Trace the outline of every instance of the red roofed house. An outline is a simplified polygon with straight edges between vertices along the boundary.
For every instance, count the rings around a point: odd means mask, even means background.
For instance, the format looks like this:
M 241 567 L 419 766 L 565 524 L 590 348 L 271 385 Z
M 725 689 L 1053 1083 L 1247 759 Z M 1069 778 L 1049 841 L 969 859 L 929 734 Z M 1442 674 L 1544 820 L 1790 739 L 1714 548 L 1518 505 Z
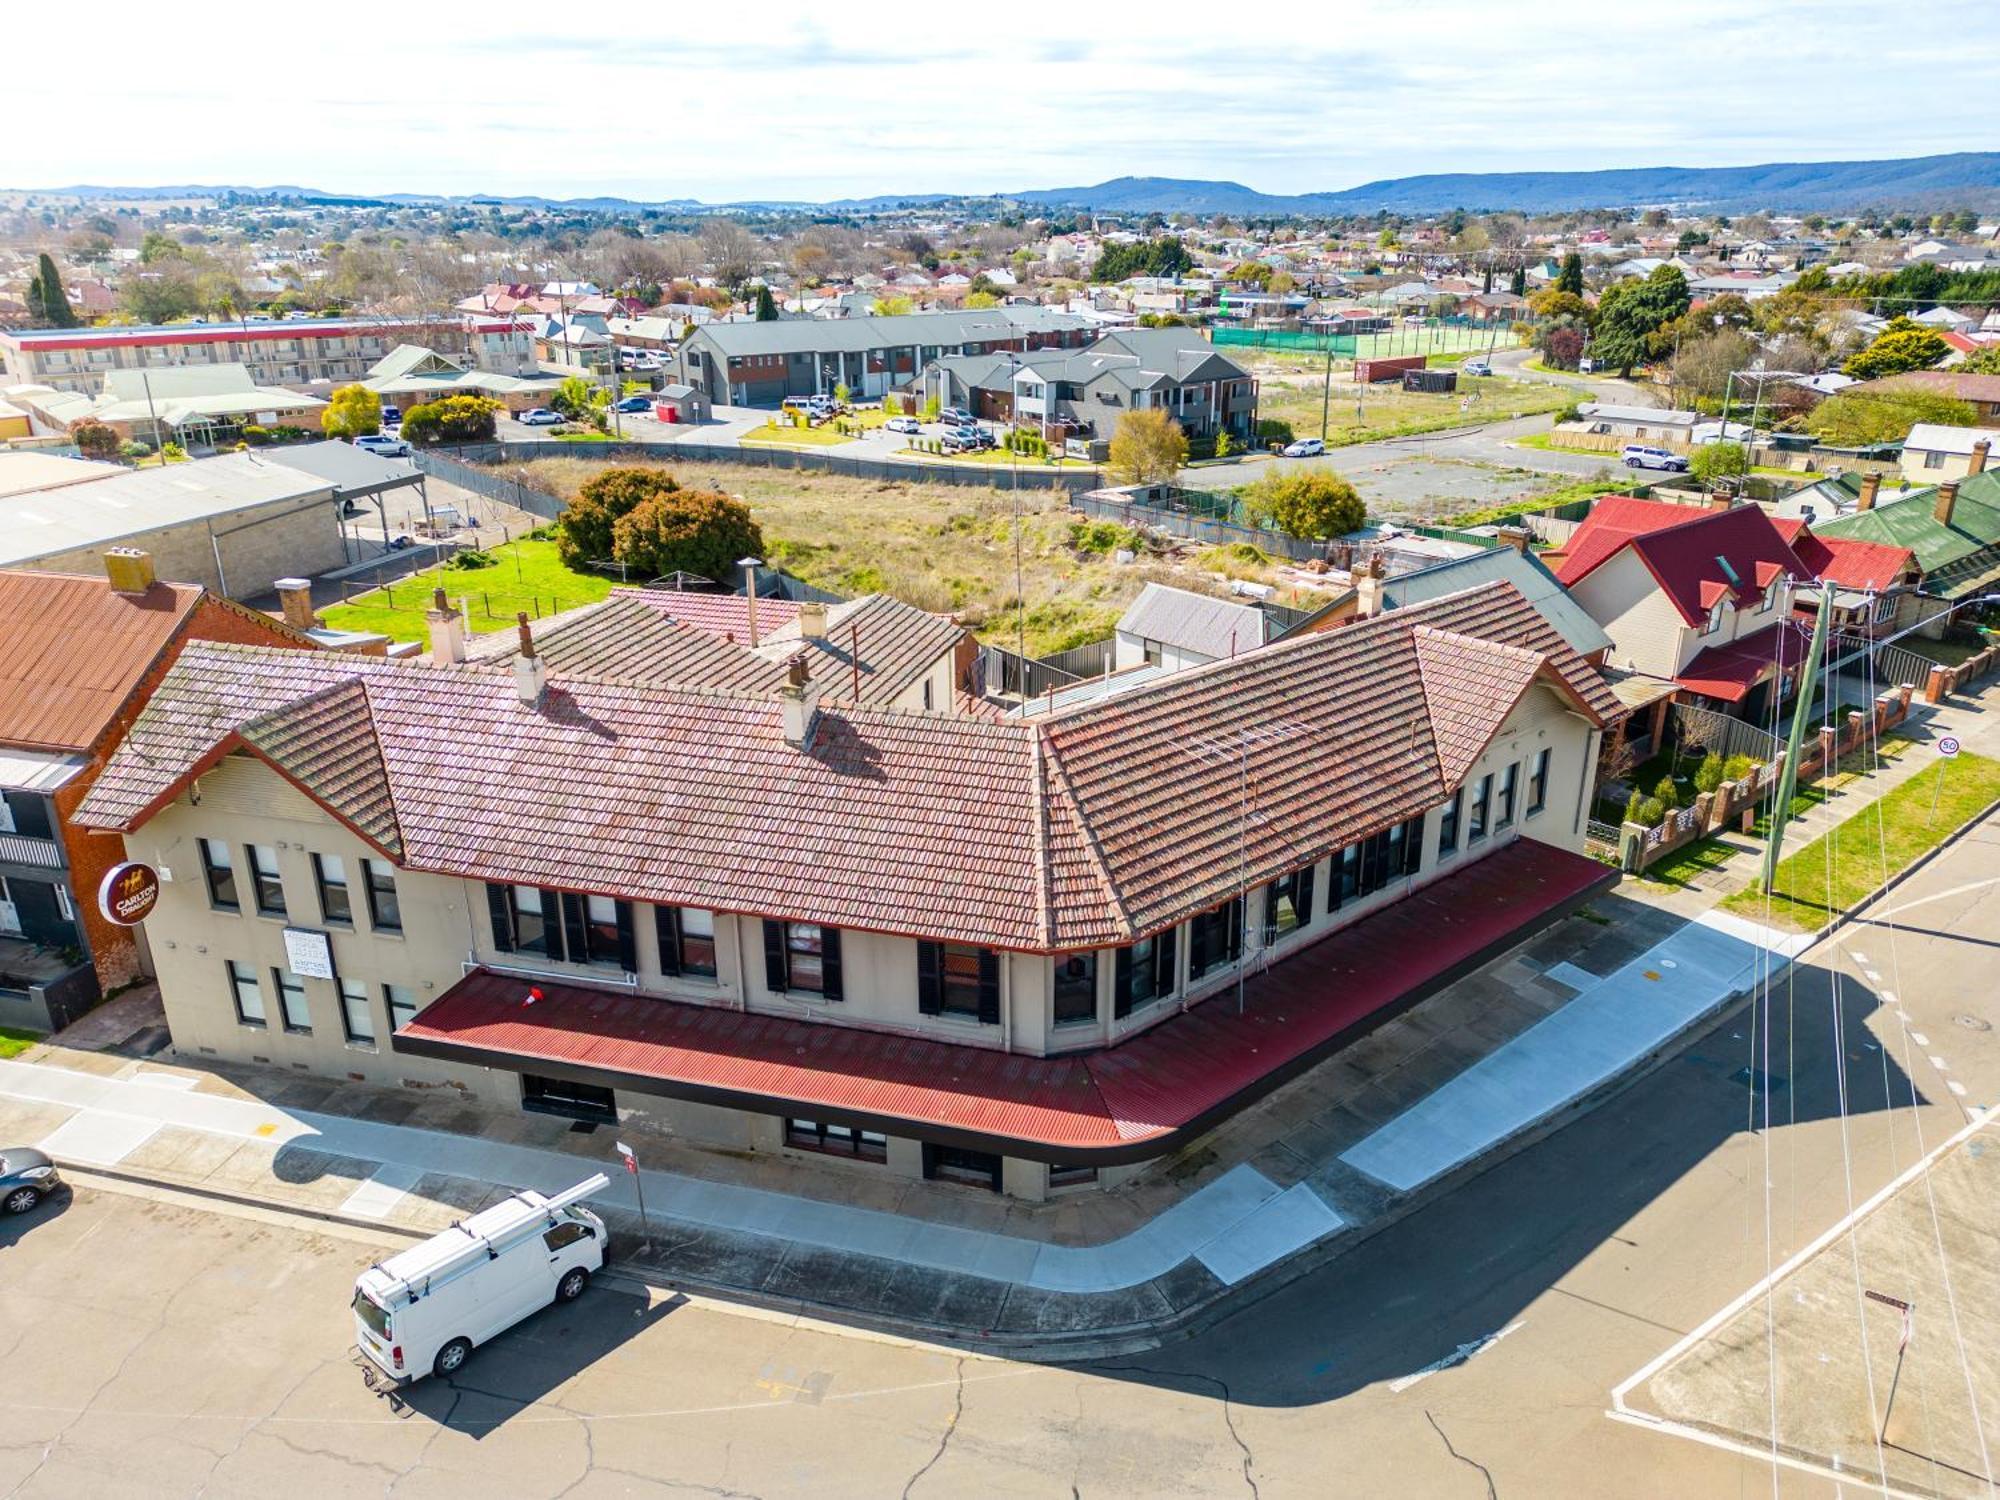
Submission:
M 313 649 L 313 642 L 289 627 L 194 585 L 157 582 L 147 553 L 112 548 L 105 577 L 0 570 L 0 723 L 0 1023 L 47 1029 L 94 1005 L 102 990 L 130 981 L 148 968 L 133 928 L 113 925 L 98 911 L 97 892 L 105 873 L 124 856 L 121 842 L 72 825 L 71 818 L 156 685 L 192 641 Z
M 166 876 L 150 927 L 175 1049 L 387 1084 L 450 1088 L 484 1106 L 610 1121 L 637 1112 L 700 1144 L 840 1159 L 848 1170 L 960 1180 L 1036 1198 L 1168 1154 L 1364 1032 L 1524 939 L 1617 878 L 1580 854 L 1600 733 L 1620 709 L 1600 675 L 1511 583 L 1495 582 L 1174 674 L 1107 699 L 1013 718 L 928 706 L 933 672 L 958 670 L 958 629 L 889 599 L 760 619 L 757 650 L 723 617 L 689 626 L 637 590 L 496 653 L 458 653 L 448 608 L 433 619 L 453 666 L 236 647 L 194 647 L 170 673 L 81 813 Z
M 1612 639 L 1606 665 L 1676 682 L 1680 700 L 1759 723 L 1770 710 L 1770 687 L 1780 683 L 1779 698 L 1789 697 L 1808 635 L 1795 621 L 1792 588 L 1829 576 L 1840 588 L 1835 607 L 1869 616 L 1855 591 L 1888 586 L 1911 565 L 1906 551 L 1813 536 L 1799 522 L 1774 523 L 1757 505 L 1694 506 L 1607 494 L 1600 498 L 1555 562 L 1558 580 Z

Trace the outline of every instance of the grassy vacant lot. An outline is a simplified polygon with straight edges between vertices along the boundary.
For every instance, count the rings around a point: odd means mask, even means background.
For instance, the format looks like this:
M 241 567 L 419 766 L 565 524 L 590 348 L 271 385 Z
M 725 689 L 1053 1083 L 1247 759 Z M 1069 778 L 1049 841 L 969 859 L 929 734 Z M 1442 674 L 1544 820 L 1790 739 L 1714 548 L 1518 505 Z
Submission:
M 880 590 L 929 610 L 955 613 L 983 638 L 1012 647 L 1015 636 L 1013 497 L 1002 491 L 734 465 L 682 462 L 668 465 L 686 485 L 723 490 L 748 502 L 765 535 L 765 557 L 806 581 L 846 596 Z M 1103 636 L 1148 580 L 1221 591 L 1228 576 L 1281 584 L 1277 571 L 1258 559 L 1203 553 L 1180 557 L 1148 554 L 1134 534 L 1110 523 L 1086 523 L 1067 508 L 1062 493 L 1024 490 L 1021 567 L 1027 650 L 1037 657 Z M 526 464 L 528 484 L 566 497 L 603 466 L 581 458 L 551 458 Z M 541 585 L 544 613 L 552 590 L 574 604 L 586 586 L 603 593 L 606 581 L 566 575 Z M 415 640 L 422 628 L 420 610 L 407 615 L 401 636 Z M 464 575 L 467 586 L 479 589 L 507 568 Z M 1139 550 L 1140 561 L 1120 566 L 1111 555 L 1121 547 Z M 395 589 L 399 601 L 419 587 L 414 580 Z M 1311 605 L 1318 597 L 1301 593 L 1296 602 Z M 494 613 L 509 612 L 494 593 Z
M 1403 391 L 1399 383 L 1360 385 L 1337 368 L 1332 383 L 1328 436 L 1329 445 L 1346 445 L 1556 411 L 1572 403 L 1576 393 L 1558 387 L 1500 376 L 1460 378 L 1460 390 L 1453 394 L 1427 394 Z M 1296 358 L 1265 355 L 1249 361 L 1259 381 L 1259 416 L 1287 421 L 1299 437 L 1316 436 L 1320 432 L 1324 371 Z
M 606 598 L 615 580 L 595 574 L 574 572 L 563 565 L 552 540 L 529 538 L 489 550 L 495 565 L 481 568 L 432 567 L 388 587 L 355 596 L 352 602 L 323 609 L 320 616 L 334 629 L 383 632 L 400 641 L 426 640 L 425 612 L 430 606 L 433 589 L 442 586 L 453 601 L 468 600 L 473 631 L 495 631 L 512 623 L 520 610 L 535 618 Z
M 1937 772 L 1926 769 L 1780 862 L 1769 903 L 1769 921 L 1809 931 L 1867 897 L 1888 878 L 1904 870 L 2000 797 L 2000 762 L 1967 752 L 1946 765 L 1941 788 Z M 1765 920 L 1766 898 L 1754 882 L 1725 899 L 1723 905 L 1755 920 Z
M 14 1027 L 0 1027 L 0 1059 L 11 1058 L 19 1055 L 44 1039 L 42 1034 Z

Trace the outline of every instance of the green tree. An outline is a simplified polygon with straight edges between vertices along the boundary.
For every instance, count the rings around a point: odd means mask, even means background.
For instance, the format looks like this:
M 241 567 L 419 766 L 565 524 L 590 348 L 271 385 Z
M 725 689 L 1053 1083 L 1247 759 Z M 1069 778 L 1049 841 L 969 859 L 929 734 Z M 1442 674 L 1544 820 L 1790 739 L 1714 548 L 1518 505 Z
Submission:
M 1289 535 L 1302 540 L 1323 540 L 1344 535 L 1359 528 L 1366 522 L 1366 505 L 1350 482 L 1328 469 L 1281 469 L 1262 476 L 1244 490 L 1245 511 L 1260 524 L 1270 524 Z
M 98 420 L 86 418 L 78 421 L 69 427 L 69 435 L 82 457 L 100 461 L 112 461 L 120 456 L 122 441 L 114 428 Z
M 1149 408 L 1125 413 L 1119 418 L 1109 446 L 1109 468 L 1127 483 L 1143 485 L 1171 481 L 1186 463 L 1189 443 L 1181 426 L 1160 408 Z
M 762 554 L 766 543 L 746 504 L 718 491 L 678 489 L 658 492 L 643 500 L 613 524 L 613 557 L 655 578 L 679 571 L 719 580 L 731 577 L 738 558 Z
M 1960 373 L 2000 375 L 2000 344 L 1981 349 L 1970 355 L 1956 368 Z
M 1514 296 L 1520 297 L 1526 295 L 1527 273 L 1525 266 L 1516 266 L 1512 273 L 1509 289 Z
M 971 291 L 964 300 L 965 309 L 974 310 L 991 308 L 999 305 L 1001 299 L 992 291 Z
M 1845 373 L 1857 379 L 1869 379 L 1935 366 L 1951 355 L 1951 347 L 1938 333 L 1897 317 L 1867 347 L 1847 360 L 1843 368 Z
M 755 301 L 755 320 L 761 322 L 779 320 L 779 311 L 768 286 L 759 284 Z
M 419 405 L 405 414 L 401 432 L 405 439 L 418 446 L 429 446 L 491 441 L 495 433 L 497 413 L 503 408 L 500 402 L 472 395 L 455 395 Z
M 1711 484 L 1723 479 L 1744 477 L 1750 472 L 1749 453 L 1742 444 L 1729 441 L 1701 444 L 1690 454 L 1689 471 L 1691 476 L 1705 484 Z
M 140 247 L 140 260 L 142 264 L 153 265 L 162 261 L 185 259 L 185 251 L 182 245 L 172 237 L 160 231 L 150 231 L 145 234 Z
M 1881 391 L 1845 390 L 1819 403 L 1804 417 L 1803 427 L 1822 442 L 1839 448 L 1903 441 L 1918 422 L 1950 426 L 1972 426 L 1977 418 L 1970 404 L 1927 391 L 1894 389 Z
M 1581 297 L 1584 290 L 1584 269 L 1580 252 L 1572 251 L 1566 254 L 1560 265 L 1559 272 L 1554 285 L 1554 289 Z
M 1662 326 L 1687 313 L 1691 296 L 1684 276 L 1677 267 L 1662 264 L 1643 280 L 1623 280 L 1608 288 L 1599 301 L 1591 351 L 1599 368 L 1614 368 L 1624 375 L 1646 358 L 1649 338 Z
M 381 403 L 378 394 L 359 384 L 352 384 L 335 389 L 328 405 L 321 418 L 322 429 L 329 438 L 346 439 L 379 433 L 381 425 Z
M 909 314 L 913 311 L 914 305 L 908 296 L 898 294 L 875 298 L 874 312 L 875 316 L 897 316 Z
M 1552 320 L 1568 317 L 1588 327 L 1593 311 L 1589 305 L 1580 295 L 1550 287 L 1534 295 L 1529 302 L 1530 311 L 1539 319 Z
M 605 469 L 584 483 L 562 512 L 558 550 L 564 562 L 573 568 L 613 558 L 615 525 L 644 502 L 681 489 L 673 475 L 663 468 L 623 466 Z
M 598 419 L 598 408 L 603 389 L 581 376 L 569 376 L 562 380 L 550 400 L 551 408 L 572 421 L 591 423 Z
M 31 280 L 29 290 L 29 314 L 46 327 L 64 328 L 76 326 L 79 321 L 63 289 L 59 274 L 51 256 L 46 252 L 39 254 L 37 275 Z

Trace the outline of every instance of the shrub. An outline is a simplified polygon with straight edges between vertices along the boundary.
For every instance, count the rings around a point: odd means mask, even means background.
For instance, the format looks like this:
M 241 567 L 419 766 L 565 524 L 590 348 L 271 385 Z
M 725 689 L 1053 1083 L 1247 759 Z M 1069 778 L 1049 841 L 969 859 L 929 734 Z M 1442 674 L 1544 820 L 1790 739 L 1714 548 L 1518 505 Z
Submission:
M 132 460 L 142 459 L 150 456 L 154 449 L 148 444 L 141 441 L 127 441 L 120 446 L 119 452 L 122 457 Z
M 1219 459 L 1228 457 L 1234 450 L 1230 434 L 1226 431 L 1219 431 L 1214 441 L 1213 449 L 1214 457 Z
M 242 427 L 242 437 L 245 443 L 253 447 L 268 446 L 274 439 L 271 431 L 259 425 L 249 424 Z
M 487 551 L 476 548 L 470 548 L 453 555 L 446 564 L 447 568 L 469 571 L 484 569 L 496 566 L 498 561 Z
M 83 458 L 105 461 L 116 458 L 121 452 L 121 442 L 115 429 L 105 423 L 91 419 L 83 419 L 70 426 L 69 434 Z
M 1108 520 L 1080 520 L 1069 523 L 1069 543 L 1072 548 L 1081 553 L 1107 555 L 1120 550 L 1139 551 L 1140 541 L 1138 533 L 1133 529 Z
M 1677 807 L 1679 800 L 1679 793 L 1674 777 L 1670 774 L 1663 775 L 1653 790 L 1653 798 L 1669 807 Z
M 1664 820 L 1671 805 L 1656 797 L 1649 797 L 1639 800 L 1637 816 L 1631 819 L 1648 827 L 1659 826 Z
M 746 504 L 720 492 L 676 489 L 653 494 L 614 523 L 612 556 L 653 576 L 683 571 L 714 579 L 729 578 L 738 559 L 763 553 L 764 539 Z
M 576 568 L 614 558 L 615 525 L 645 501 L 680 490 L 674 475 L 658 467 L 625 467 L 607 468 L 583 484 L 561 514 L 561 534 L 558 540 L 559 553 L 566 566 Z M 705 575 L 721 578 L 727 575 Z
M 175 442 L 168 442 L 163 445 L 162 452 L 163 459 L 168 462 L 177 462 L 185 460 L 187 456 L 183 446 Z
M 1109 468 L 1122 482 L 1145 485 L 1171 480 L 1187 462 L 1188 442 L 1182 427 L 1161 408 L 1126 411 L 1118 420 L 1110 443 Z
M 1579 403 L 1571 403 L 1556 413 L 1553 420 L 1556 425 L 1578 422 L 1583 416 Z
M 1244 491 L 1246 511 L 1257 524 L 1271 524 L 1292 537 L 1307 540 L 1324 540 L 1359 529 L 1366 519 L 1366 506 L 1350 482 L 1326 469 L 1282 469 L 1259 478 Z
M 1740 782 L 1749 775 L 1755 764 L 1754 758 L 1746 754 L 1737 754 L 1729 757 L 1724 765 L 1723 780 L 1733 782 Z
M 1719 755 L 1712 752 L 1704 757 L 1696 771 L 1694 783 L 1699 792 L 1714 793 L 1727 778 L 1724 759 Z
M 1294 429 L 1288 421 L 1272 418 L 1263 418 L 1256 423 L 1255 436 L 1260 444 L 1274 442 L 1285 444 L 1295 441 Z
M 321 416 L 322 429 L 327 437 L 337 439 L 351 439 L 357 436 L 374 434 L 380 432 L 381 401 L 376 393 L 358 383 L 336 388 Z
M 416 446 L 434 446 L 439 444 L 490 441 L 495 434 L 495 417 L 502 403 L 483 397 L 459 395 L 421 404 L 405 414 L 401 435 Z
M 1706 484 L 1722 479 L 1748 475 L 1751 468 L 1748 451 L 1741 443 L 1723 441 L 1698 446 L 1691 455 L 1689 468 L 1692 477 Z

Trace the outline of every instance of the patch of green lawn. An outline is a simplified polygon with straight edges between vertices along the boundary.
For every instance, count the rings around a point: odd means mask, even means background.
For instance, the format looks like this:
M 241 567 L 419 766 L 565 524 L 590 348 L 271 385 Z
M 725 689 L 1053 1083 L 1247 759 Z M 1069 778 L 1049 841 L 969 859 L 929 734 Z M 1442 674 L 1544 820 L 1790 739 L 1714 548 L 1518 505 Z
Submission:
M 333 629 L 380 632 L 400 641 L 424 641 L 428 636 L 424 618 L 434 589 L 441 585 L 455 605 L 462 598 L 469 602 L 471 630 L 478 632 L 496 631 L 512 624 L 518 611 L 539 617 L 604 599 L 617 580 L 597 574 L 573 571 L 563 564 L 553 540 L 525 539 L 489 549 L 496 565 L 475 570 L 438 566 L 320 611 L 323 621 Z
M 0 1026 L 0 1059 L 12 1058 L 19 1055 L 43 1040 L 43 1034 L 19 1028 Z
M 846 443 L 854 440 L 836 431 L 830 423 L 815 427 L 781 426 L 768 422 L 764 425 L 739 435 L 738 442 L 748 444 L 768 444 L 780 446 L 832 446 Z
M 1937 771 L 1924 770 L 1780 862 L 1769 903 L 1755 881 L 1724 899 L 1723 906 L 1749 917 L 1809 931 L 1871 896 L 1886 880 L 1908 867 L 2000 798 L 2000 761 L 1966 752 L 1943 766 L 1942 784 Z

